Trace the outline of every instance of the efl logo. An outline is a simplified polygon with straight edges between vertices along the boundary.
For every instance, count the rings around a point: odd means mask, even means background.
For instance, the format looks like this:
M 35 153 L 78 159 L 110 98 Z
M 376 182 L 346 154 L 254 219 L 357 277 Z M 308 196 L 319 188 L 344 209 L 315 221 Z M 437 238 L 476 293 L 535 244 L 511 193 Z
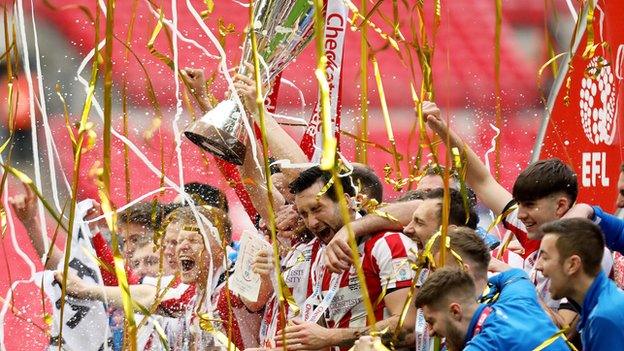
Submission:
M 594 144 L 604 143 L 610 146 L 614 139 L 616 128 L 616 94 L 617 84 L 609 62 L 604 58 L 600 56 L 596 56 L 589 63 L 586 69 L 586 74 L 581 83 L 580 96 L 579 102 L 581 119 L 584 132 L 589 141 Z

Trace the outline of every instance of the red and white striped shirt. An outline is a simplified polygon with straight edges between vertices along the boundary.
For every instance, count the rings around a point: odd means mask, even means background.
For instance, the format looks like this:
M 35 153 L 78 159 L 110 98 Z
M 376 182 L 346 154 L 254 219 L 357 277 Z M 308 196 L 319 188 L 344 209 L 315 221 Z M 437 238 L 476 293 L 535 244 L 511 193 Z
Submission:
M 321 246 L 321 240 L 311 240 L 311 241 L 297 245 L 283 258 L 281 266 L 285 284 L 300 311 L 308 296 L 308 283 L 310 275 L 310 269 L 312 257 L 316 257 Z M 276 331 L 283 329 L 283 327 L 280 323 L 281 317 L 281 313 L 278 299 L 275 293 L 267 304 L 260 329 L 260 339 L 261 345 L 268 347 L 272 347 Z M 288 304 L 285 303 L 286 321 L 296 317 L 295 311 L 292 310 Z M 273 288 L 277 290 L 278 286 Z
M 260 312 L 252 312 L 248 310 L 239 297 L 227 289 L 224 282 L 213 291 L 211 299 L 214 310 L 213 315 L 214 319 L 223 321 L 219 323 L 214 323 L 215 327 L 230 339 L 233 344 L 240 350 L 259 346 L 258 333 L 262 316 Z M 178 278 L 166 293 L 159 306 L 160 312 L 166 315 L 179 317 L 179 325 L 173 327 L 178 333 L 169 341 L 173 351 L 182 345 L 187 335 L 179 335 L 190 332 L 190 326 L 196 324 L 195 307 L 197 296 L 195 286 L 181 283 Z
M 403 234 L 394 232 L 382 232 L 367 238 L 367 240 L 359 244 L 358 248 L 361 259 L 361 263 L 370 300 L 373 305 L 376 320 L 382 320 L 389 316 L 383 299 L 376 305 L 385 287 L 387 294 L 395 290 L 409 287 L 415 274 L 409 265 L 408 258 L 411 252 L 416 252 L 416 244 Z M 356 270 L 353 266 L 342 274 L 334 297 L 325 313 L 325 320 L 328 328 L 349 328 L 366 326 L 367 322 L 361 287 Z M 320 261 L 313 258 L 312 276 L 309 293 L 313 292 L 315 281 L 314 276 L 321 279 L 321 299 L 330 293 L 330 286 L 331 274 Z M 321 271 L 320 277 L 314 273 Z

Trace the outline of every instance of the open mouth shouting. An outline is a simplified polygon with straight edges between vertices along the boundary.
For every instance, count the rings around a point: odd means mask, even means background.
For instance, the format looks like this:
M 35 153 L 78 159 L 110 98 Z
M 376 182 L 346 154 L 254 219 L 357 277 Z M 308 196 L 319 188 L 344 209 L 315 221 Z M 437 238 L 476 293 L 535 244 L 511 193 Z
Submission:
M 181 270 L 183 272 L 188 272 L 192 271 L 195 267 L 195 260 L 191 258 L 185 257 L 181 257 L 179 261 Z
M 197 263 L 197 259 L 193 257 L 189 256 L 185 254 L 180 254 L 178 257 L 178 263 L 181 275 L 181 279 L 185 284 L 195 283 L 199 278 L 200 272 L 200 268 Z

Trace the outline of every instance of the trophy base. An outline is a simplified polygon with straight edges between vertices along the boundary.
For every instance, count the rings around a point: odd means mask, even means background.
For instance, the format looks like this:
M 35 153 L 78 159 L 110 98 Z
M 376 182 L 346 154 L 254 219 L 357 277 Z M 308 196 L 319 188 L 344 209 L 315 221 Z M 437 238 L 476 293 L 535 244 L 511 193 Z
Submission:
M 203 149 L 228 162 L 238 165 L 242 165 L 245 159 L 246 147 L 244 144 L 224 131 L 217 128 L 201 120 L 198 120 L 190 125 L 184 133 L 187 138 Z

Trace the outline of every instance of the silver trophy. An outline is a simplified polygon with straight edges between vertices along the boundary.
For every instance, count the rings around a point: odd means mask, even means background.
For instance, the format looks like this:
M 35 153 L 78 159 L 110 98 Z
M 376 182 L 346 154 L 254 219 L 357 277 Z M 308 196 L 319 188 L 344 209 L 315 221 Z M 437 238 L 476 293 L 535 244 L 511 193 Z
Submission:
M 261 61 L 260 67 L 263 85 L 272 81 L 307 45 L 313 37 L 314 7 L 310 0 L 256 0 L 254 4 L 255 8 L 255 15 L 254 22 L 250 27 L 256 34 L 258 49 Z M 232 96 L 226 100 L 221 102 L 214 108 L 189 126 L 184 133 L 191 141 L 202 148 L 227 161 L 242 166 L 245 156 L 247 134 L 239 107 Z M 252 47 L 249 33 L 247 33 L 243 48 L 242 62 L 249 62 L 252 57 Z M 240 65 L 239 74 L 247 74 L 246 66 Z

